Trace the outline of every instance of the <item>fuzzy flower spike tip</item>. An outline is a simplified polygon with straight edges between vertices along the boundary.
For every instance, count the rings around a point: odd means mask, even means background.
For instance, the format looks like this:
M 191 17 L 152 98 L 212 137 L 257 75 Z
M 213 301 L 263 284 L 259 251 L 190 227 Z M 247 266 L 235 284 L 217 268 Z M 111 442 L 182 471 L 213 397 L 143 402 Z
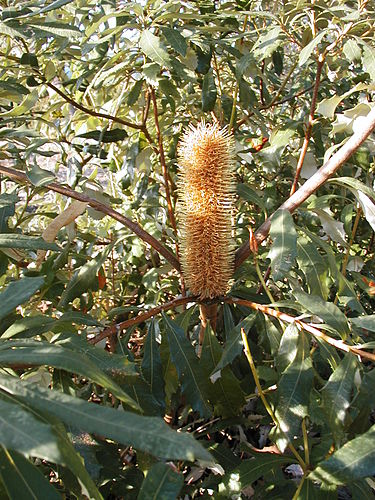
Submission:
M 191 292 L 203 299 L 210 299 L 225 294 L 228 289 L 228 283 L 233 273 L 234 257 L 234 244 L 232 236 L 232 212 L 235 194 L 234 161 L 234 141 L 227 129 L 221 129 L 217 123 L 209 124 L 202 122 L 195 127 L 191 125 L 185 132 L 180 143 L 178 153 L 179 172 L 178 187 L 179 200 L 178 207 L 181 235 L 181 264 L 186 283 Z

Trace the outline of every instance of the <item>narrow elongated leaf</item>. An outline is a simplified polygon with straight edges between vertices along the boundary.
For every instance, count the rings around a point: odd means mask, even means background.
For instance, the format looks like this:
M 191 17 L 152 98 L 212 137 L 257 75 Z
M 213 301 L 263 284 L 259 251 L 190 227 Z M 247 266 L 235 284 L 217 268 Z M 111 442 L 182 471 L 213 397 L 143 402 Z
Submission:
M 59 304 L 59 307 L 64 307 L 75 298 L 80 296 L 88 290 L 96 285 L 98 271 L 104 263 L 113 247 L 113 244 L 109 244 L 106 249 L 81 267 L 78 271 L 75 272 L 72 278 L 69 282 L 61 297 Z
M 30 413 L 17 404 L 13 404 L 0 399 L 0 443 L 6 448 L 16 450 L 23 454 L 44 459 L 60 464 L 66 463 L 60 450 L 57 436 L 55 435 L 51 426 L 42 422 Z
M 277 210 L 273 217 L 272 216 L 270 234 L 273 241 L 271 248 L 267 256 L 271 261 L 272 276 L 275 281 L 282 279 L 291 268 L 297 255 L 297 234 L 294 226 L 294 222 L 292 217 L 288 210 Z
M 309 477 L 314 480 L 325 482 L 329 484 L 345 484 L 363 478 L 375 475 L 375 424 L 368 431 L 348 442 L 326 460 L 320 463 L 318 467 L 311 473 Z
M 51 172 L 45 169 L 41 168 L 38 165 L 34 164 L 27 170 L 26 174 L 28 178 L 34 186 L 39 187 L 43 186 L 50 183 L 55 179 L 55 175 Z
M 219 362 L 213 370 L 211 375 L 222 369 L 229 364 L 241 353 L 243 349 L 243 345 L 241 335 L 242 327 L 247 335 L 254 323 L 257 313 L 253 312 L 248 316 L 230 332 L 227 338 L 222 355 Z
M 229 366 L 226 366 L 220 373 L 210 389 L 209 395 L 211 402 L 214 406 L 214 413 L 223 417 L 228 417 L 237 415 L 241 407 L 246 403 L 238 380 L 234 375 Z M 214 333 L 211 328 L 206 328 L 200 361 L 205 375 L 208 379 L 212 371 L 218 363 L 222 354 L 222 349 Z
M 262 34 L 254 45 L 252 49 L 252 53 L 257 60 L 262 60 L 272 55 L 273 52 L 279 47 L 282 42 L 281 37 L 282 32 L 280 26 L 270 28 L 266 33 Z
M 19 364 L 44 365 L 51 366 L 73 372 L 88 378 L 111 391 L 114 395 L 132 407 L 139 410 L 138 404 L 127 394 L 122 389 L 114 380 L 98 368 L 97 364 L 89 359 L 85 354 L 64 348 L 59 345 L 36 341 L 29 339 L 23 340 L 0 340 L 0 363 L 4 366 L 11 366 Z
M 202 111 L 210 111 L 214 108 L 216 100 L 217 95 L 217 91 L 214 77 L 212 68 L 210 68 L 203 78 L 202 93 Z
M 310 295 L 300 290 L 294 290 L 293 293 L 299 303 L 303 305 L 309 312 L 319 317 L 338 332 L 342 338 L 345 338 L 348 333 L 349 335 L 349 328 L 347 318 L 336 305 L 330 302 L 327 302 L 317 296 Z
M 183 35 L 181 35 L 180 31 L 174 28 L 170 28 L 165 26 L 166 27 L 162 27 L 162 32 L 170 46 L 177 52 L 185 58 L 188 46 L 188 45 Z
M 140 38 L 140 46 L 143 52 L 153 61 L 157 63 L 161 66 L 170 66 L 170 58 L 165 48 L 161 42 L 159 37 L 156 36 L 147 29 L 143 31 L 143 32 Z
M 61 497 L 57 491 L 42 474 L 39 469 L 28 460 L 24 456 L 13 450 L 7 450 L 0 447 L 0 480 L 2 481 L 10 500 L 17 500 L 22 498 L 26 498 L 32 500 L 36 500 L 43 498 L 50 500 L 61 500 Z
M 281 338 L 279 348 L 277 353 L 276 362 L 277 369 L 280 374 L 284 372 L 284 371 L 288 366 L 294 360 L 296 356 L 298 347 L 299 331 L 295 324 L 290 324 L 285 330 Z
M 20 248 L 32 250 L 42 249 L 47 250 L 62 251 L 56 244 L 47 242 L 42 238 L 19 234 L 9 234 L 0 234 L 0 248 Z
M 156 325 L 155 320 L 152 320 L 147 335 L 144 350 L 144 354 L 141 367 L 142 367 L 142 373 L 146 381 L 149 383 L 151 392 L 160 405 L 161 404 L 165 408 L 165 397 L 163 373 L 159 346 L 156 340 Z
M 178 433 L 174 431 L 164 423 L 163 419 L 155 417 L 145 417 L 125 411 L 119 411 L 112 408 L 100 406 L 59 392 L 39 387 L 32 383 L 8 376 L 0 375 L 0 388 L 7 393 L 14 395 L 40 411 L 47 412 L 59 418 L 66 423 L 90 433 L 96 433 L 102 436 L 124 444 L 133 446 L 137 449 L 145 451 L 157 456 L 172 459 L 193 461 L 199 459 L 207 463 L 212 463 L 212 459 L 209 453 L 190 435 L 183 433 Z
M 0 320 L 6 316 L 19 305 L 25 302 L 38 290 L 39 290 L 44 283 L 44 278 L 40 277 L 25 277 L 17 281 L 10 283 L 2 293 L 0 293 Z
M 327 420 L 333 432 L 336 441 L 338 444 L 341 437 L 342 437 L 347 411 L 350 405 L 351 396 L 355 372 L 357 368 L 357 363 L 356 358 L 352 353 L 347 353 L 343 360 L 332 374 L 322 391 L 322 396 L 323 410 L 327 416 Z
M 177 498 L 180 491 L 183 485 L 183 474 L 174 472 L 168 464 L 158 463 L 152 466 L 142 484 L 138 497 L 139 500 L 143 500 L 147 499 L 152 500 L 165 500 Z
M 299 66 L 302 66 L 309 59 L 315 48 L 322 40 L 325 35 L 327 30 L 322 30 L 321 32 L 302 49 L 299 55 Z
M 288 441 L 281 435 L 277 445 L 285 450 L 289 440 L 291 443 L 295 436 L 300 433 L 300 425 L 302 418 L 308 414 L 308 407 L 313 379 L 313 371 L 311 358 L 309 356 L 309 346 L 308 337 L 300 331 L 296 355 L 294 359 L 288 366 L 283 373 L 278 385 L 279 399 L 276 410 L 276 416 L 280 425 L 281 430 L 287 435 Z
M 38 99 L 38 92 L 37 90 L 33 90 L 33 91 L 29 93 L 21 103 L 9 111 L 2 113 L 0 113 L 0 117 L 3 118 L 12 117 L 16 117 L 24 114 L 28 112 L 36 103 Z
M 351 323 L 352 323 L 357 327 L 359 327 L 368 330 L 372 332 L 375 332 L 375 314 L 371 314 L 373 315 L 361 316 L 360 316 L 356 318 L 350 318 Z
M 317 295 L 326 300 L 328 296 L 329 290 L 327 283 L 327 273 L 328 267 L 323 258 L 317 250 L 315 245 L 306 238 L 304 237 L 299 237 L 297 243 L 297 262 L 299 267 L 305 275 L 310 294 Z
M 166 325 L 169 346 L 172 360 L 175 366 L 181 383 L 182 391 L 186 397 L 192 408 L 200 413 L 202 417 L 209 417 L 212 413 L 207 398 L 209 380 L 205 376 L 201 366 L 192 346 L 186 337 L 184 331 L 179 327 L 177 323 L 170 319 L 167 315 L 162 314 Z
M 263 476 L 267 476 L 269 474 L 275 469 L 277 469 L 289 463 L 294 463 L 296 460 L 291 457 L 268 453 L 254 453 L 252 458 L 247 460 L 243 460 L 241 464 L 232 471 L 226 474 L 219 486 L 219 493 L 223 495 L 228 495 L 228 499 L 233 493 L 233 491 L 240 491 L 250 485 Z

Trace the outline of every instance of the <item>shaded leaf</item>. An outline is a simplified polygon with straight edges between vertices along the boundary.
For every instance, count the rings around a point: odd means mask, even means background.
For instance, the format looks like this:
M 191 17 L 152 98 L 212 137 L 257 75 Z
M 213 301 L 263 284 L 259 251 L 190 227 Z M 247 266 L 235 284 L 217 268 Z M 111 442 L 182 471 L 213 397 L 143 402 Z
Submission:
M 332 374 L 322 390 L 322 404 L 323 410 L 327 417 L 327 421 L 331 428 L 337 444 L 343 435 L 344 425 L 350 403 L 354 378 L 357 367 L 356 357 L 348 352 L 339 365 Z
M 216 100 L 217 94 L 216 86 L 212 68 L 210 68 L 203 78 L 202 93 L 202 111 L 210 111 L 214 108 Z
M 44 283 L 44 278 L 40 277 L 25 277 L 17 281 L 10 283 L 3 292 L 0 293 L 0 320 L 6 316 L 19 305 L 25 302 L 35 293 L 39 290 Z
M 178 495 L 183 485 L 183 475 L 172 470 L 171 466 L 162 463 L 158 463 L 152 466 L 142 484 L 138 497 L 139 500 L 149 499 L 162 500 L 168 500 L 174 498 L 178 498 Z
M 156 456 L 172 459 L 193 461 L 199 459 L 207 463 L 212 463 L 212 459 L 209 453 L 190 435 L 176 432 L 166 425 L 162 419 L 155 417 L 145 417 L 128 412 L 116 410 L 112 408 L 101 406 L 55 391 L 39 387 L 34 384 L 8 376 L 0 375 L 0 386 L 4 391 L 17 397 L 33 407 L 56 416 L 66 423 L 90 433 L 96 433 L 120 443 L 133 446 L 138 449 L 148 452 Z
M 28 460 L 16 451 L 0 448 L 0 478 L 7 492 L 9 499 L 14 500 L 25 498 L 37 500 L 43 498 L 50 500 L 60 500 L 61 496 L 57 491 L 42 474 L 39 469 Z
M 167 315 L 163 314 L 163 316 L 166 327 L 171 358 L 176 368 L 181 384 L 182 391 L 188 401 L 194 410 L 198 411 L 202 417 L 209 417 L 212 413 L 207 399 L 209 379 L 205 376 L 201 366 L 192 346 L 186 337 L 184 331 L 179 327 L 177 323 L 170 319 Z
M 275 413 L 281 429 L 289 439 L 287 440 L 281 435 L 278 441 L 278 446 L 282 448 L 283 452 L 289 442 L 293 441 L 294 437 L 300 433 L 300 425 L 302 418 L 308 415 L 308 408 L 313 379 L 313 371 L 311 358 L 309 356 L 309 344 L 307 335 L 300 331 L 298 342 L 296 355 L 294 359 L 286 368 L 278 384 L 278 390 L 279 398 Z
M 272 276 L 275 282 L 282 279 L 291 268 L 297 255 L 297 233 L 295 229 L 292 215 L 290 214 L 288 210 L 277 210 L 272 218 L 271 223 L 270 235 L 273 240 L 271 248 L 267 256 L 271 260 Z
M 26 174 L 32 184 L 37 187 L 40 187 L 50 183 L 55 179 L 55 175 L 51 172 L 47 170 L 41 168 L 34 163 L 26 172 Z
M 43 249 L 48 250 L 61 251 L 61 248 L 55 244 L 46 242 L 43 238 L 36 237 L 20 234 L 0 234 L 0 248 L 19 248 L 32 250 Z
M 214 407 L 214 414 L 226 417 L 237 415 L 240 409 L 246 402 L 240 386 L 239 380 L 234 375 L 229 366 L 225 366 L 217 376 L 216 381 L 212 380 L 213 384 L 210 388 L 209 395 L 210 400 Z M 220 360 L 222 353 L 222 349 L 212 329 L 207 327 L 205 333 L 200 362 L 206 378 L 209 378 L 212 371 Z
M 293 290 L 293 293 L 299 303 L 303 305 L 309 312 L 319 317 L 338 332 L 343 339 L 349 334 L 349 328 L 347 318 L 342 312 L 334 303 L 325 301 L 317 296 L 310 295 L 301 290 Z
M 170 28 L 166 26 L 162 26 L 162 31 L 167 41 L 174 50 L 184 57 L 186 56 L 188 45 L 185 39 L 178 30 L 174 28 Z
M 299 55 L 299 66 L 301 66 L 307 62 L 313 52 L 315 48 L 322 40 L 326 34 L 327 30 L 322 30 L 319 34 L 308 43 L 301 51 Z
M 316 480 L 332 484 L 345 484 L 363 478 L 375 475 L 375 424 L 368 431 L 348 442 L 319 465 L 309 476 L 312 480 Z
M 161 406 L 165 408 L 165 397 L 163 373 L 160 352 L 159 346 L 156 340 L 156 321 L 152 320 L 149 327 L 144 347 L 144 353 L 142 361 L 142 373 L 145 379 L 150 384 L 150 391 Z

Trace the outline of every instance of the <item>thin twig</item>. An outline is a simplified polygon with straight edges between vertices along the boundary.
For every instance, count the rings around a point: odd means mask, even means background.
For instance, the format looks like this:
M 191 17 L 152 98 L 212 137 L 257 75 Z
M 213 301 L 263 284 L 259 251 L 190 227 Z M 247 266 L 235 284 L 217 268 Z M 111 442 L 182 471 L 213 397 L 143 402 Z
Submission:
M 350 345 L 344 343 L 343 341 L 332 338 L 317 328 L 285 313 L 270 308 L 270 307 L 250 301 L 242 299 L 229 297 L 226 297 L 222 300 L 226 303 L 242 305 L 276 318 L 287 323 L 294 324 L 316 337 L 343 351 L 352 353 L 361 357 L 361 358 L 368 359 L 375 362 L 375 354 L 367 352 Z
M 277 426 L 287 439 L 289 448 L 301 466 L 304 471 L 306 470 L 306 465 L 302 458 L 299 454 L 295 448 L 292 443 L 290 443 L 288 437 L 281 428 L 278 420 L 267 400 L 262 389 L 253 358 L 251 352 L 250 348 L 245 331 L 242 327 L 241 332 L 242 339 L 244 346 L 244 351 L 250 367 L 259 395 L 267 412 L 270 416 L 276 426 Z
M 355 132 L 350 138 L 331 158 L 290 197 L 278 208 L 285 209 L 292 213 L 336 172 L 360 146 L 368 137 L 375 128 L 375 108 L 373 108 L 368 115 L 364 118 L 362 127 Z M 238 268 L 250 255 L 249 241 L 247 241 L 236 251 L 235 264 L 235 268 Z M 255 235 L 259 246 L 267 237 L 271 226 L 272 214 L 260 227 L 256 232 Z
M 43 81 L 44 84 L 50 88 L 66 101 L 74 107 L 85 113 L 89 115 L 98 117 L 106 119 L 123 125 L 131 128 L 140 130 L 144 131 L 144 125 L 131 122 L 123 119 L 116 116 L 110 115 L 106 113 L 98 112 L 92 109 L 86 107 L 79 103 L 63 92 L 60 89 L 50 82 L 46 81 Z
M 143 229 L 140 225 L 116 211 L 109 206 L 85 195 L 56 183 L 50 183 L 43 186 L 43 189 L 51 190 L 71 198 L 88 203 L 92 207 L 118 221 L 128 228 L 140 238 L 147 243 L 165 258 L 176 270 L 180 271 L 180 264 L 175 255 L 166 248 L 157 240 Z M 21 182 L 31 184 L 31 183 L 25 173 L 18 170 L 2 166 L 0 166 L 0 172 L 11 178 Z
M 106 338 L 110 337 L 127 328 L 137 325 L 158 314 L 163 311 L 166 311 L 185 304 L 189 302 L 193 302 L 197 299 L 194 297 L 180 297 L 171 301 L 156 307 L 144 312 L 133 318 L 124 321 L 106 328 L 100 333 L 96 336 L 90 339 L 89 342 L 92 344 L 96 344 L 102 340 Z
M 311 137 L 314 118 L 317 100 L 318 91 L 320 83 L 322 70 L 324 63 L 324 59 L 322 55 L 318 59 L 317 69 L 314 87 L 311 103 L 308 121 L 307 127 L 305 132 L 305 136 L 303 144 L 297 165 L 294 180 L 291 188 L 290 195 L 294 194 L 296 190 L 297 186 L 300 176 L 306 154 Z

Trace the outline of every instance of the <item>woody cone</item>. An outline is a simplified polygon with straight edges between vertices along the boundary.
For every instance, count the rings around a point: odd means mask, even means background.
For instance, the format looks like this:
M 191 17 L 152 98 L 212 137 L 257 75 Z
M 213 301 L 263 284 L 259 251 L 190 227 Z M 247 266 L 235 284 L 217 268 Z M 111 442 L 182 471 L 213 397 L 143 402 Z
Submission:
M 234 247 L 231 217 L 235 193 L 234 162 L 234 140 L 226 128 L 222 129 L 217 123 L 209 124 L 202 122 L 195 127 L 191 125 L 185 132 L 180 143 L 178 153 L 179 172 L 178 187 L 179 200 L 178 209 L 181 233 L 180 250 L 181 265 L 187 286 L 194 295 L 198 295 L 201 300 L 214 298 L 225 294 L 228 289 L 228 283 L 232 275 L 234 263 Z M 202 328 L 205 328 L 208 318 L 211 322 L 211 326 L 215 329 L 217 308 L 203 303 L 201 307 Z

